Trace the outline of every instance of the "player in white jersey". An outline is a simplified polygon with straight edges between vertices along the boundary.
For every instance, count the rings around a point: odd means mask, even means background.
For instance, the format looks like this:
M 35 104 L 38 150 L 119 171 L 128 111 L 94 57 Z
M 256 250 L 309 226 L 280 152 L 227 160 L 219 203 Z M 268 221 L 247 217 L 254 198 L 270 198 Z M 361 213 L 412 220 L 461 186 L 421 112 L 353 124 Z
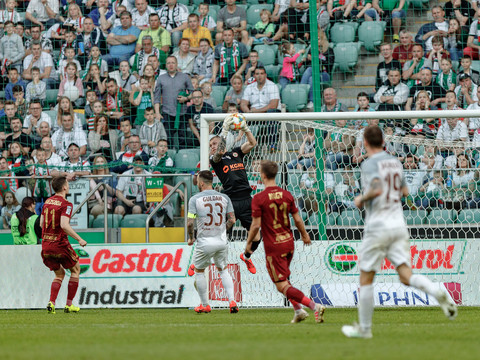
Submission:
M 355 198 L 355 203 L 358 208 L 365 206 L 366 214 L 364 235 L 359 255 L 360 279 L 360 285 L 358 307 L 359 323 L 352 326 L 344 325 L 341 330 L 347 337 L 366 338 L 372 338 L 371 330 L 374 302 L 373 280 L 375 275 L 380 269 L 385 257 L 389 259 L 395 267 L 403 284 L 415 287 L 436 298 L 446 316 L 451 320 L 455 319 L 457 312 L 456 306 L 448 294 L 433 283 L 427 277 L 420 275 L 413 275 L 410 264 L 411 258 L 409 242 L 409 234 L 405 222 L 400 198 L 408 196 L 408 189 L 405 183 L 402 165 L 396 158 L 383 151 L 384 144 L 382 132 L 378 126 L 368 126 L 364 133 L 364 145 L 369 159 L 361 165 L 363 194 Z
M 205 170 L 199 172 L 197 176 L 197 185 L 200 191 L 190 199 L 188 206 L 188 223 L 187 227 L 188 235 L 188 245 L 193 245 L 196 239 L 197 244 L 195 249 L 193 263 L 195 267 L 195 282 L 196 288 L 201 300 L 201 304 L 193 310 L 198 313 L 208 313 L 212 310 L 208 302 L 208 294 L 207 283 L 204 271 L 211 263 L 212 258 L 220 274 L 223 286 L 227 294 L 229 301 L 230 313 L 238 313 L 238 307 L 234 298 L 234 288 L 233 281 L 227 269 L 228 243 L 226 231 L 232 227 L 236 221 L 233 206 L 230 198 L 226 195 L 213 190 L 212 185 L 213 179 L 213 175 L 211 171 Z M 197 237 L 195 240 L 194 228 L 195 218 L 197 225 Z

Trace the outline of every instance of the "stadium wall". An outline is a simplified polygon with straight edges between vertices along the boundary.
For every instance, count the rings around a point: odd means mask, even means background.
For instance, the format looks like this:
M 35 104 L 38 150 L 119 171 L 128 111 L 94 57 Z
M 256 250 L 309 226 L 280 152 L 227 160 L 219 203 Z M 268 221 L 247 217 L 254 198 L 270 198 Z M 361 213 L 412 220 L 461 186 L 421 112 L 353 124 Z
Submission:
M 198 305 L 199 299 L 194 287 L 194 278 L 188 277 L 187 270 L 192 260 L 194 248 L 183 244 L 89 244 L 85 249 L 77 248 L 82 269 L 80 284 L 75 301 L 81 308 L 155 308 L 190 307 Z M 292 271 L 291 282 L 308 294 L 317 302 L 336 307 L 356 306 L 358 279 L 358 251 L 360 241 L 323 241 L 314 243 L 307 249 L 297 242 L 297 251 L 291 266 Z M 458 305 L 480 306 L 480 295 L 478 291 L 478 259 L 480 255 L 480 239 L 449 239 L 445 240 L 415 240 L 411 242 L 412 262 L 415 272 L 427 275 L 441 287 L 445 287 Z M 22 308 L 43 308 L 48 300 L 50 287 L 53 276 L 43 264 L 40 256 L 41 246 L 3 246 L 0 255 L 2 267 L 0 309 Z M 230 244 L 229 267 L 234 279 L 237 299 L 242 307 L 286 307 L 285 298 L 276 291 L 268 276 L 265 266 L 263 248 L 259 248 L 254 257 L 257 267 L 257 274 L 252 276 L 238 260 L 238 254 L 244 249 L 244 243 L 236 242 Z M 401 285 L 391 266 L 386 262 L 375 286 L 375 301 L 377 306 L 423 306 L 436 305 L 435 301 L 424 293 Z M 223 289 L 215 271 L 209 271 L 210 297 L 213 306 L 226 306 Z M 63 286 L 59 295 L 59 305 L 66 301 L 67 286 Z

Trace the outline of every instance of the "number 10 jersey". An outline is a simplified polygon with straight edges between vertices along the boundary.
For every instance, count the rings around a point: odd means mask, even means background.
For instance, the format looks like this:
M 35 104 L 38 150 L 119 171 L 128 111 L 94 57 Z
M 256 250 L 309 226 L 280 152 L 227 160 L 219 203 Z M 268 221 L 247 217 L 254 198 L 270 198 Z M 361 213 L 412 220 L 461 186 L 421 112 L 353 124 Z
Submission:
M 206 190 L 196 194 L 189 200 L 188 209 L 188 218 L 196 218 L 197 222 L 197 248 L 201 248 L 205 245 L 217 244 L 220 243 L 227 244 L 226 224 L 227 218 L 227 213 L 233 213 L 234 211 L 232 203 L 230 199 L 227 195 L 218 192 L 214 190 Z

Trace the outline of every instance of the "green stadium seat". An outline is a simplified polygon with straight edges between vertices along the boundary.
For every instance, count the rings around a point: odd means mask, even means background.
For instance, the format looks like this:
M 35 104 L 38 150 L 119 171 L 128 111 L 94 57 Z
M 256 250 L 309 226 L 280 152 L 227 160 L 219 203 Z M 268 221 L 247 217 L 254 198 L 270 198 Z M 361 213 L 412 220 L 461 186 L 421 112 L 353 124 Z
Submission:
M 431 211 L 431 212 L 428 216 L 426 222 L 426 224 L 432 225 L 445 224 L 453 224 L 455 221 L 456 213 L 454 210 L 440 209 L 435 209 Z
M 224 102 L 225 95 L 229 87 L 227 86 L 218 86 L 216 85 L 212 87 L 212 92 L 211 96 L 214 98 L 217 105 L 217 107 L 219 107 L 221 108 Z
M 336 224 L 336 220 L 339 214 L 333 213 L 326 215 L 326 226 L 335 226 Z M 319 218 L 319 214 L 313 214 L 309 217 L 308 222 L 308 224 L 314 226 L 319 226 L 320 224 Z
M 427 211 L 425 210 L 404 210 L 403 212 L 407 225 L 423 225 L 427 216 Z
M 292 193 L 292 195 L 296 198 L 302 197 L 302 193 L 300 187 L 300 182 L 303 172 L 298 170 L 289 170 L 288 173 L 288 181 L 287 190 Z
M 268 9 L 271 13 L 273 10 L 273 6 L 269 4 L 253 4 L 255 5 L 250 5 L 247 11 L 247 24 L 248 24 L 254 27 L 257 22 L 261 21 L 260 14 L 260 12 L 264 9 Z
M 125 215 L 121 222 L 121 227 L 134 228 L 145 228 L 146 222 L 146 220 L 148 216 L 147 214 L 133 214 L 129 215 Z
M 254 5 L 259 4 L 259 0 L 248 0 L 246 1 L 249 6 Z
M 458 213 L 457 223 L 466 224 L 471 224 L 480 223 L 480 209 L 465 209 L 461 211 Z
M 425 9 L 429 8 L 429 0 L 409 0 L 409 2 L 410 6 L 414 8 Z
M 200 156 L 198 151 L 195 152 L 180 150 L 179 151 L 175 156 L 175 161 L 174 159 L 175 166 L 176 168 L 185 169 L 196 169 L 198 163 L 200 159 Z
M 20 19 L 21 22 L 24 22 L 26 17 L 26 12 L 18 12 Z
M 58 89 L 48 89 L 50 90 L 46 90 L 46 98 L 44 102 L 44 106 L 47 107 L 48 107 L 51 105 L 56 105 L 57 103 Z
M 57 123 L 57 111 L 53 110 L 46 110 L 42 112 L 46 113 L 49 117 L 50 115 L 50 117 L 52 121 L 52 125 Z
M 189 4 L 190 6 L 190 0 L 178 0 L 178 3 L 183 4 L 188 6 Z
M 242 4 L 236 3 L 236 6 L 242 8 L 246 11 L 247 11 L 248 7 L 248 5 L 246 4 Z
M 359 41 L 361 41 L 367 51 L 374 52 L 378 52 L 380 44 L 384 43 L 384 33 L 386 25 L 386 22 L 366 21 L 360 25 L 358 32 Z
M 192 176 L 188 175 L 189 176 L 185 175 L 186 176 L 176 176 L 175 179 L 175 185 L 181 182 L 182 181 L 186 182 L 187 186 L 188 193 L 189 197 L 192 195 L 193 185 L 193 180 Z M 184 187 L 182 184 L 179 189 L 183 191 L 184 191 Z
M 265 68 L 267 75 L 268 79 L 276 83 L 278 82 L 279 71 L 280 73 L 282 66 L 283 65 L 266 65 Z
M 480 71 L 480 60 L 473 60 L 471 65 L 471 69 L 473 70 Z
M 359 48 L 357 43 L 349 42 L 351 43 L 341 43 L 337 44 L 334 48 L 335 59 L 333 71 L 338 70 L 342 72 L 353 72 L 354 69 L 358 61 L 359 52 Z
M 276 55 L 273 49 L 268 45 L 258 45 L 253 48 L 258 52 L 259 56 L 259 60 L 266 66 L 275 64 L 275 59 Z
M 122 215 L 116 214 L 108 214 L 107 217 L 108 224 L 108 228 L 118 228 L 120 225 L 122 219 Z M 104 227 L 105 215 L 101 214 L 97 216 L 93 222 L 93 228 L 102 228 Z
M 281 95 L 282 101 L 286 106 L 288 112 L 297 112 L 305 107 L 308 101 L 309 84 L 289 84 L 282 90 Z
M 363 224 L 363 219 L 361 214 L 359 210 L 355 209 L 349 209 L 344 211 L 338 216 L 337 221 L 337 225 L 342 226 L 362 226 Z
M 355 39 L 355 31 L 354 27 L 351 26 L 343 23 L 335 23 L 331 29 L 330 30 L 330 36 L 331 42 L 335 44 L 342 43 L 346 43 L 353 42 Z
M 5 91 L 0 91 L 0 98 L 5 100 Z
M 196 8 L 196 6 L 194 5 L 189 5 L 185 4 L 187 7 L 189 11 L 189 13 L 194 13 L 194 11 Z M 188 0 L 181 0 L 183 1 L 187 1 L 188 3 Z
M 339 216 L 338 213 L 329 213 L 327 217 L 327 226 L 334 226 L 336 225 L 338 216 Z
M 95 218 L 93 215 L 89 215 L 89 218 L 88 227 L 91 228 L 93 227 L 93 223 Z

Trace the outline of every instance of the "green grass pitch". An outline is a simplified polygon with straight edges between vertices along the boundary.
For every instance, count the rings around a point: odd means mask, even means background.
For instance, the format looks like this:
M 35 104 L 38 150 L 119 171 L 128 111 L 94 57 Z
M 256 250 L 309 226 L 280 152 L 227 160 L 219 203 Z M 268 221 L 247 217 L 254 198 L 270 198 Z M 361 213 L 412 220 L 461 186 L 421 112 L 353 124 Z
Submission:
M 352 323 L 356 318 L 356 309 L 338 309 L 328 308 L 325 314 L 325 324 L 315 324 L 313 314 L 303 323 L 289 324 L 294 312 L 290 309 L 241 309 L 238 314 L 229 314 L 227 310 L 215 310 L 210 314 L 196 314 L 191 310 L 182 309 L 82 310 L 77 314 L 65 314 L 60 308 L 55 315 L 48 315 L 46 311 L 20 310 L 0 311 L 0 359 L 157 359 L 168 360 L 191 359 L 222 359 L 226 360 L 243 359 L 308 359 L 313 360 L 322 359 L 400 359 L 404 360 L 411 359 L 480 359 L 480 308 L 460 308 L 456 321 L 447 320 L 439 308 L 404 308 L 376 309 L 374 316 L 373 340 L 345 339 L 340 330 L 342 325 Z

